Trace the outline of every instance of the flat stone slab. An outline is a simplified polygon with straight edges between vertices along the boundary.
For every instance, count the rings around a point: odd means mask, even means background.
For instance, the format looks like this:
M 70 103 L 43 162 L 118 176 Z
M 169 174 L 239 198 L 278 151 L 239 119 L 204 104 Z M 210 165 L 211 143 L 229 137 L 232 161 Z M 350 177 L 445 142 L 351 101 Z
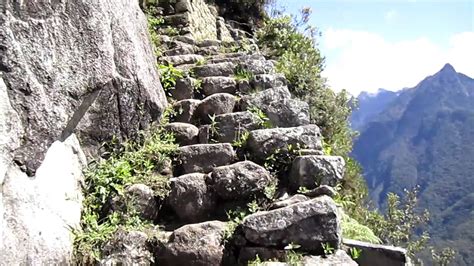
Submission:
M 337 182 L 343 179 L 345 166 L 345 162 L 343 158 L 339 156 L 313 155 L 297 156 L 293 162 L 289 178 L 290 186 L 293 190 L 298 190 L 298 188 L 303 187 L 309 189 L 313 189 L 319 186 L 323 185 L 336 186 Z
M 199 144 L 186 146 L 178 148 L 178 161 L 176 166 L 178 173 L 182 173 L 182 174 L 198 172 L 203 173 L 211 172 L 214 167 L 226 165 L 234 162 L 236 158 L 235 152 L 229 143 L 221 143 L 219 144 Z
M 372 265 L 395 266 L 400 266 L 411 265 L 409 258 L 405 249 L 398 247 L 374 244 L 348 239 L 343 239 L 343 246 L 348 249 L 351 248 L 356 248 L 361 250 L 361 256 L 355 260 L 360 265 Z

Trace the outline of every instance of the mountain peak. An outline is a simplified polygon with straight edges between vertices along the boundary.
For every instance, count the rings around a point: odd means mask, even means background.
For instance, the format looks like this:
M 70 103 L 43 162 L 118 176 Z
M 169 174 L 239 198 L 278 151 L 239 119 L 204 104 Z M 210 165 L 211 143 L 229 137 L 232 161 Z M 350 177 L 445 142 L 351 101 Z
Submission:
M 456 73 L 456 71 L 452 65 L 448 63 L 447 62 L 439 72 L 440 73 Z

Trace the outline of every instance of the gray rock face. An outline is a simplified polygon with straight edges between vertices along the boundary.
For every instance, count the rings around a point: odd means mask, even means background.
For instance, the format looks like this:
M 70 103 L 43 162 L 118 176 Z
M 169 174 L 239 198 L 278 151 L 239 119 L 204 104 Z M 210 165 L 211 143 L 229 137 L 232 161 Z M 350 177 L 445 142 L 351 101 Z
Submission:
M 205 123 L 210 123 L 210 116 L 223 114 L 232 112 L 235 106 L 236 102 L 236 97 L 230 94 L 226 93 L 217 93 L 212 95 L 205 98 L 196 109 L 196 118 L 200 120 Z
M 300 187 L 305 187 L 308 189 L 313 189 L 321 185 L 325 185 L 334 186 L 343 178 L 345 163 L 343 158 L 339 156 L 311 155 L 307 155 L 305 156 L 299 156 L 294 159 L 289 177 L 290 185 L 292 188 L 296 190 Z
M 114 135 L 120 139 L 131 136 L 159 117 L 166 104 L 166 99 L 160 84 L 155 66 L 155 60 L 148 37 L 146 18 L 141 11 L 137 1 L 86 0 L 82 1 L 8 1 L 2 1 L 0 16 L 0 110 L 0 182 L 2 186 L 0 194 L 0 217 L 2 226 L 0 238 L 0 262 L 9 265 L 28 263 L 50 265 L 68 262 L 72 248 L 72 241 L 68 226 L 77 226 L 80 218 L 80 181 L 82 168 L 85 163 L 83 151 L 88 155 L 95 154 L 96 148 Z
M 287 82 L 285 76 L 281 74 L 262 74 L 260 75 L 255 75 L 251 82 L 252 87 L 257 88 L 255 89 L 263 90 L 276 87 L 285 87 Z
M 202 88 L 205 95 L 211 95 L 217 93 L 228 93 L 233 94 L 236 92 L 237 88 L 237 84 L 234 78 L 230 77 L 208 77 L 202 79 Z
M 209 65 L 199 66 L 194 68 L 194 72 L 197 76 L 201 77 L 222 76 L 230 76 L 234 74 L 235 66 L 236 65 L 230 62 L 221 62 L 223 63 L 207 64 Z
M 219 115 L 216 116 L 215 120 L 217 124 L 218 132 L 217 136 L 217 141 L 222 142 L 232 142 L 240 137 L 247 131 L 254 130 L 260 128 L 259 120 L 258 120 L 257 116 L 247 111 L 242 112 L 237 112 Z
M 149 187 L 143 184 L 134 184 L 126 188 L 123 196 L 118 196 L 112 199 L 111 202 L 112 209 L 118 211 L 127 211 L 127 207 L 131 210 L 135 211 L 144 219 L 153 221 L 157 216 L 159 209 L 158 204 L 154 196 L 153 190 Z
M 302 192 L 303 195 L 310 197 L 318 197 L 324 195 L 334 198 L 335 195 L 336 197 L 336 191 L 333 187 L 326 185 L 322 185 L 318 187 L 305 192 Z
M 226 226 L 226 222 L 214 221 L 210 221 L 197 224 L 192 224 L 186 225 L 174 231 L 170 238 L 169 242 L 158 248 L 156 258 L 157 265 L 168 265 L 172 266 L 177 265 L 214 266 L 222 265 L 224 253 L 223 237 Z
M 359 265 L 374 265 L 395 266 L 399 266 L 412 265 L 407 254 L 405 249 L 397 247 L 381 245 L 367 243 L 359 241 L 347 239 L 344 239 L 343 244 L 347 248 L 357 248 L 362 251 L 360 257 L 356 260 Z
M 166 104 L 166 98 L 160 84 L 155 66 L 155 60 L 148 38 L 146 19 L 140 9 L 137 1 L 88 1 L 59 3 L 41 2 L 19 4 L 13 1 L 6 1 L 1 16 L 0 43 L 3 52 L 1 62 L 2 79 L 8 90 L 8 97 L 17 115 L 22 122 L 22 131 L 16 133 L 23 143 L 12 155 L 17 163 L 31 176 L 41 163 L 48 147 L 56 140 L 64 140 L 75 130 L 84 148 L 100 144 L 115 135 L 120 138 L 133 135 L 140 127 L 158 118 Z M 97 21 L 108 21 L 111 23 L 97 23 Z M 143 113 L 138 116 L 140 108 Z
M 254 75 L 265 74 L 269 74 L 273 72 L 274 72 L 274 66 L 272 62 L 268 60 L 266 60 L 264 56 L 255 54 L 253 55 L 247 55 L 240 58 L 239 63 L 239 67 L 245 70 L 254 74 Z
M 179 149 L 178 162 L 180 170 L 184 173 L 189 173 L 198 172 L 207 173 L 211 171 L 214 167 L 226 165 L 235 161 L 236 155 L 231 145 L 227 143 L 221 144 L 200 144 L 181 147 Z
M 341 250 L 338 250 L 331 254 L 324 257 L 320 256 L 304 256 L 302 263 L 304 265 L 332 266 L 336 265 L 347 266 L 355 266 L 360 265 L 354 261 L 345 251 Z M 370 263 L 366 265 L 386 265 L 384 264 L 375 264 Z M 361 264 L 364 265 L 366 264 Z
M 243 161 L 231 165 L 223 166 L 214 168 L 210 175 L 213 183 L 212 185 L 219 197 L 226 200 L 237 199 L 246 199 L 252 195 L 259 193 L 262 193 L 264 188 L 271 183 L 273 179 L 269 172 L 264 168 L 250 161 Z
M 290 205 L 286 207 L 264 212 L 260 212 L 247 216 L 242 223 L 242 228 L 246 239 L 251 242 L 257 245 L 267 247 L 283 247 L 291 243 L 301 245 L 301 250 L 308 251 L 321 250 L 321 243 L 328 243 L 335 248 L 339 247 L 342 235 L 337 209 L 336 205 L 332 199 L 326 196 L 322 196 L 311 200 Z
M 168 202 L 180 219 L 184 221 L 191 222 L 201 221 L 209 217 L 210 212 L 214 210 L 216 203 L 216 199 L 214 193 L 208 187 L 205 174 L 197 173 L 190 174 L 187 174 L 170 180 L 171 184 L 171 190 L 168 198 Z
M 274 202 L 270 207 L 270 209 L 276 209 L 286 207 L 291 205 L 309 200 L 311 199 L 307 197 L 307 196 L 299 194 L 298 194 L 286 199 Z
M 198 62 L 204 60 L 204 57 L 202 55 L 192 54 L 181 54 L 183 55 L 178 55 L 161 57 L 160 60 L 176 66 L 184 64 L 193 64 Z
M 147 246 L 147 241 L 148 237 L 146 233 L 138 231 L 132 231 L 128 232 L 120 228 L 114 235 L 111 240 L 106 243 L 103 249 L 104 259 L 99 263 L 102 265 L 112 266 L 117 265 L 150 265 L 153 260 L 153 257 Z
M 299 127 L 285 128 L 261 129 L 251 131 L 247 142 L 247 146 L 252 155 L 260 160 L 264 160 L 267 156 L 271 154 L 277 149 L 286 150 L 290 143 L 294 148 L 299 144 L 301 148 L 322 149 L 321 142 L 321 134 L 319 128 L 315 125 L 308 125 Z
M 166 125 L 165 124 L 165 129 L 168 131 L 173 133 L 175 137 L 177 143 L 181 145 L 190 145 L 197 144 L 198 142 L 198 137 L 199 129 L 195 126 L 191 124 L 187 123 L 182 123 L 176 122 L 174 123 L 170 123 Z
M 171 119 L 175 122 L 190 123 L 192 120 L 192 118 L 197 107 L 201 102 L 200 100 L 190 99 L 185 99 L 187 100 L 182 100 L 177 102 L 173 104 L 174 117 Z
M 247 109 L 253 106 L 257 107 L 266 114 L 274 126 L 281 127 L 291 127 L 309 124 L 310 120 L 309 111 L 309 107 L 307 103 L 296 99 L 292 99 L 287 87 L 280 87 L 278 88 L 273 88 L 265 90 L 249 95 L 242 97 L 242 108 Z

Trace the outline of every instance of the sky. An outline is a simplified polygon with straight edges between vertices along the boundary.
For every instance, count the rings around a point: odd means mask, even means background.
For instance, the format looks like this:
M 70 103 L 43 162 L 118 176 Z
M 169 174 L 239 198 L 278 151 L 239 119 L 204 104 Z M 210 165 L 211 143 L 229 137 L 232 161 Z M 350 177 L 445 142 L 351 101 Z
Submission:
M 323 75 L 327 78 L 330 86 L 336 90 L 347 89 L 352 95 L 357 95 L 362 91 L 374 92 L 381 88 L 394 91 L 409 87 L 413 87 L 424 78 L 437 72 L 447 63 L 452 64 L 457 71 L 474 78 L 474 0 L 277 0 L 277 6 L 284 7 L 287 13 L 297 14 L 302 7 L 311 7 L 312 13 L 309 23 L 319 29 L 323 35 L 318 39 L 319 48 L 326 59 Z

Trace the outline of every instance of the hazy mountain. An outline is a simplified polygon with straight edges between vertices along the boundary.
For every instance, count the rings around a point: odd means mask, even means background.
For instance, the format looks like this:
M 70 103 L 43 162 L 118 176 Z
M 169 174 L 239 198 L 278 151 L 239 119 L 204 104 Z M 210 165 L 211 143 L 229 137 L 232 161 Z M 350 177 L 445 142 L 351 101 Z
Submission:
M 474 160 L 474 80 L 461 73 L 457 73 L 451 65 L 447 64 L 437 73 L 424 79 L 416 87 L 404 90 L 387 103 L 378 103 L 382 110 L 371 110 L 376 104 L 369 101 L 371 107 L 362 106 L 368 101 L 360 101 L 360 110 L 370 110 L 369 114 L 377 113 L 357 128 L 362 128 L 360 136 L 355 143 L 353 155 L 362 164 L 372 199 L 380 206 L 384 205 L 386 192 L 401 193 L 404 188 L 420 185 L 420 206 L 429 209 L 432 214 L 431 231 L 436 242 L 446 246 L 451 246 L 459 250 L 462 257 L 456 264 L 463 265 L 474 265 L 474 257 L 469 252 L 474 249 Z
M 364 92 L 360 93 L 357 98 L 357 102 L 358 108 L 353 113 L 351 117 L 351 124 L 352 128 L 356 130 L 360 130 L 366 123 L 374 118 L 378 114 L 385 109 L 385 107 L 395 99 L 399 94 L 398 92 L 394 92 L 382 89 L 379 89 L 376 93 L 372 93 Z

